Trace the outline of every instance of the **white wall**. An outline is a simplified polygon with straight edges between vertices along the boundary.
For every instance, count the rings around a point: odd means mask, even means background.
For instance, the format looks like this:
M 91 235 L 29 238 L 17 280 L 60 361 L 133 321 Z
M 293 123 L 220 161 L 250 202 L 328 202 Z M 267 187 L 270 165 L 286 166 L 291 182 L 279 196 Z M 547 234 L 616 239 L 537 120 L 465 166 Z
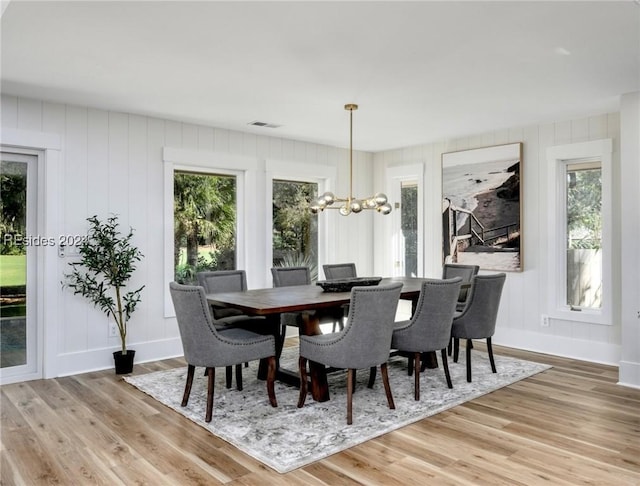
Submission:
M 57 134 L 61 142 L 59 174 L 47 188 L 50 199 L 58 206 L 55 220 L 47 222 L 47 236 L 86 234 L 86 218 L 94 214 L 104 217 L 110 213 L 117 213 L 124 228 L 131 226 L 135 229 L 135 241 L 145 256 L 133 278 L 132 285 L 145 284 L 142 301 L 129 326 L 129 347 L 136 350 L 136 363 L 183 354 L 174 318 L 164 318 L 164 232 L 163 148 L 168 147 L 186 150 L 255 158 L 258 169 L 251 179 L 259 186 L 265 182 L 265 159 L 293 162 L 297 164 L 322 164 L 337 167 L 338 186 L 334 191 L 341 194 L 348 189 L 348 153 L 345 149 L 140 116 L 1 95 L 2 142 L 6 144 L 8 132 Z M 107 318 L 81 298 L 61 289 L 59 284 L 67 268 L 68 258 L 58 258 L 56 249 L 42 249 L 43 263 L 56 274 L 42 297 L 48 303 L 44 313 L 45 372 L 47 377 L 113 367 L 111 352 L 118 349 L 119 339 L 108 337 Z M 360 218 L 356 221 L 337 217 L 337 212 L 332 212 L 333 223 L 332 232 L 351 244 L 335 244 L 335 261 L 356 261 L 363 272 L 371 272 L 372 250 L 369 244 L 372 232 L 371 219 Z M 267 231 L 256 231 L 248 241 L 250 254 L 260 255 L 254 268 L 247 269 L 256 286 L 271 286 L 270 265 L 264 260 Z M 371 191 L 371 154 L 354 152 L 354 168 L 366 192 Z M 259 201 L 256 208 L 265 208 L 264 201 Z M 263 194 L 254 187 L 247 190 Z
M 619 248 L 621 223 L 618 209 L 620 205 L 620 128 L 619 115 L 615 113 L 580 119 L 497 131 L 464 138 L 377 153 L 373 156 L 378 173 L 388 167 L 419 163 L 425 164 L 425 275 L 436 277 L 441 274 L 441 153 L 515 142 L 523 142 L 523 225 L 522 249 L 524 272 L 508 273 L 500 309 L 494 343 L 499 344 L 604 363 L 618 364 L 621 350 L 620 301 L 620 259 L 617 250 L 614 256 L 614 319 L 610 326 L 552 319 L 548 328 L 541 328 L 540 315 L 549 313 L 546 292 L 546 283 L 549 278 L 545 251 L 548 235 L 547 180 L 547 147 L 564 144 L 608 138 L 613 139 L 613 183 L 614 203 L 613 240 L 614 248 Z M 383 261 L 387 248 L 380 244 L 376 249 L 375 262 Z M 638 211 L 637 204 L 633 211 Z
M 624 263 L 621 270 L 621 300 L 621 322 L 622 354 L 620 364 L 619 382 L 623 384 L 640 387 L 640 252 L 638 252 L 640 237 L 640 92 L 624 94 L 621 99 L 621 209 L 625 216 L 621 230 L 621 258 Z

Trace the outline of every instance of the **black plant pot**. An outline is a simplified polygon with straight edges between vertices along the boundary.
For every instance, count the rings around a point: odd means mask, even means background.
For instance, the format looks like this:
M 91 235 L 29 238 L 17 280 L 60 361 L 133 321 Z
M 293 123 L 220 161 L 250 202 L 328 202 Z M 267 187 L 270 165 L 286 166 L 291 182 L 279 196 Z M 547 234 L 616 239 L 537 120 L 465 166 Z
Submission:
M 115 364 L 115 368 L 116 374 L 127 374 L 132 372 L 135 353 L 135 350 L 127 350 L 127 353 L 123 355 L 121 351 L 117 351 L 113 353 Z

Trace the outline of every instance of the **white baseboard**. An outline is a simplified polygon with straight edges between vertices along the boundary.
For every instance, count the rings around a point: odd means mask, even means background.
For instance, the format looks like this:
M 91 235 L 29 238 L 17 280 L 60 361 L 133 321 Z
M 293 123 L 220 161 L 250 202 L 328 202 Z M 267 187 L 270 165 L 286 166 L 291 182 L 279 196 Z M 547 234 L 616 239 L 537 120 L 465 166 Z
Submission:
M 640 363 L 631 362 L 627 361 L 620 361 L 619 378 L 618 384 L 629 387 L 640 389 Z
M 546 354 L 616 366 L 620 365 L 621 345 L 582 340 L 527 331 L 497 328 L 492 340 L 493 344 Z
M 47 370 L 47 378 L 72 375 L 88 372 L 114 368 L 113 352 L 120 348 L 102 348 L 82 352 L 61 354 L 56 357 L 56 370 Z M 130 343 L 127 348 L 136 351 L 134 364 L 171 358 L 183 356 L 182 340 L 178 337 L 169 339 L 140 343 Z

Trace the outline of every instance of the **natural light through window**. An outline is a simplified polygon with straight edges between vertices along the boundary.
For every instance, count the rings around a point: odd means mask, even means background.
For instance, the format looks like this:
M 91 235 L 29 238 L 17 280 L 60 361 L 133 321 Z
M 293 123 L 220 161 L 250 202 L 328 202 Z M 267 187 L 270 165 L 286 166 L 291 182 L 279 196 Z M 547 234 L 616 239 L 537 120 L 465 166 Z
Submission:
M 602 174 L 600 161 L 580 163 L 566 164 L 566 171 L 566 277 L 567 285 L 566 304 L 572 309 L 600 309 L 602 305 Z

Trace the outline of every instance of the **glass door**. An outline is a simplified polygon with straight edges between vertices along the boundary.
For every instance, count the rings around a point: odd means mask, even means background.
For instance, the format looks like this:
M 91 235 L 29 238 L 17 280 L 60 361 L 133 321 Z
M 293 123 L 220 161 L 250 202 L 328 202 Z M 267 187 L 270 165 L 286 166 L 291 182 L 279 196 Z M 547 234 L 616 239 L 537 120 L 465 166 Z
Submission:
M 387 169 L 387 178 L 390 182 L 388 188 L 394 211 L 389 215 L 389 234 L 391 235 L 386 273 L 392 276 L 413 277 L 422 277 L 424 273 L 422 208 L 423 202 L 422 165 L 395 167 Z
M 14 382 L 21 375 L 32 375 L 38 371 L 40 358 L 35 313 L 35 270 L 36 250 L 44 237 L 36 234 L 36 190 L 37 156 L 5 152 L 1 153 L 0 174 L 0 228 L 1 232 L 0 251 L 0 376 L 3 382 L 10 376 Z

